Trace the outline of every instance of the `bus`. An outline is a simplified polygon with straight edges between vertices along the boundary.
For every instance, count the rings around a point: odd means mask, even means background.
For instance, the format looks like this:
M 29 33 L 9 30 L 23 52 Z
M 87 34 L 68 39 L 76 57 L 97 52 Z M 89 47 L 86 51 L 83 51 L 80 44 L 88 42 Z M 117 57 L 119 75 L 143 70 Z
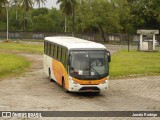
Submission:
M 58 83 L 67 92 L 102 92 L 108 89 L 109 71 L 109 62 L 111 61 L 110 52 L 108 51 L 107 50 L 105 46 L 99 43 L 89 41 L 78 38 L 72 37 L 65 37 L 59 36 L 57 37 L 45 37 L 44 42 L 44 70 L 49 79 Z

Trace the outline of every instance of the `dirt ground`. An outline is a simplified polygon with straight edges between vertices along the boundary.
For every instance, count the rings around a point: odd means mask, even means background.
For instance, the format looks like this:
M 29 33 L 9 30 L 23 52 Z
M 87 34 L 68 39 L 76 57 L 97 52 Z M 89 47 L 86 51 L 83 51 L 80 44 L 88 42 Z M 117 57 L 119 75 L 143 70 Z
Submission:
M 136 78 L 122 79 L 114 80 L 110 80 L 109 90 L 102 94 L 98 95 L 93 94 L 89 93 L 65 93 L 61 87 L 57 84 L 53 82 L 50 82 L 46 75 L 44 74 L 43 67 L 43 55 L 26 54 L 22 53 L 17 53 L 20 55 L 25 56 L 28 60 L 32 61 L 32 65 L 28 72 L 22 74 L 17 77 L 7 78 L 0 80 L 0 111 L 37 111 L 35 110 L 42 111 L 160 111 L 160 76 L 153 76 Z M 104 119 L 102 118 L 92 118 L 95 119 Z M 118 120 L 118 118 L 109 118 L 114 119 Z M 131 119 L 129 118 L 125 118 L 126 120 Z M 45 118 L 48 119 L 50 118 Z M 81 119 L 83 118 L 78 118 Z M 84 118 L 87 119 L 89 118 Z

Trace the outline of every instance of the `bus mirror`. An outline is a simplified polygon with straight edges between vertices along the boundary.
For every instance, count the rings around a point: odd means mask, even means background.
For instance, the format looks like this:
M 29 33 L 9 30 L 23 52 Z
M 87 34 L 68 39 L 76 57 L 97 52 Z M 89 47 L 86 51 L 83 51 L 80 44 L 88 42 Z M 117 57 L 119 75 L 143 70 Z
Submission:
M 108 57 L 108 62 L 111 62 L 111 56 L 109 51 L 107 51 Z

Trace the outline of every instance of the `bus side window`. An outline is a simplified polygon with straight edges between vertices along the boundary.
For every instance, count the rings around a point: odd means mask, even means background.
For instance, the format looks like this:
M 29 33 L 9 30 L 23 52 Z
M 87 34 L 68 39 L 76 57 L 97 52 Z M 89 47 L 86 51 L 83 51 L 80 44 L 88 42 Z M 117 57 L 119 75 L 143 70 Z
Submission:
M 62 58 L 62 62 L 65 67 L 65 48 L 62 48 L 61 54 Z
M 49 43 L 48 51 L 48 55 L 51 56 L 51 43 Z
M 54 55 L 55 45 L 53 43 L 52 48 L 52 57 L 54 57 Z
M 44 53 L 47 54 L 47 42 L 45 42 L 45 48 Z
M 52 58 L 52 43 L 51 46 L 50 51 L 50 55 Z
M 63 48 L 61 46 L 61 58 L 60 58 L 62 63 L 63 63 L 62 59 L 63 53 Z
M 65 49 L 65 66 L 67 72 L 68 70 L 68 51 L 69 50 Z
M 49 56 L 54 57 L 54 44 L 51 44 L 51 55 Z
M 61 61 L 61 47 L 59 45 L 58 50 L 58 60 Z
M 57 46 L 55 44 L 54 56 L 55 59 L 57 59 Z
M 59 46 L 57 46 L 57 54 L 56 58 L 58 59 L 58 58 Z

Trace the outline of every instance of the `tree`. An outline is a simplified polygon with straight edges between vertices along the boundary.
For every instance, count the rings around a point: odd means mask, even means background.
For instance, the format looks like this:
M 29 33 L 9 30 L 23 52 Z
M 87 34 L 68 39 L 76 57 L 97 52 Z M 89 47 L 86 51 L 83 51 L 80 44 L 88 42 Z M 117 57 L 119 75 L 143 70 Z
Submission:
M 105 33 L 119 32 L 121 28 L 120 24 L 119 9 L 118 5 L 119 6 L 118 2 L 114 1 L 114 2 L 110 0 L 111 1 L 103 0 L 94 0 L 90 1 L 82 1 L 80 9 L 78 9 L 79 13 L 78 14 L 79 20 L 79 24 L 78 29 L 81 29 L 83 31 L 88 32 L 99 32 L 102 38 L 106 43 L 107 41 L 107 39 L 105 37 Z
M 16 28 L 18 24 L 18 17 L 16 16 L 18 16 L 17 12 L 18 4 L 18 0 L 13 0 L 11 3 L 12 7 L 13 5 L 15 9 L 15 14 L 16 12 L 15 16 L 16 22 Z
M 53 28 L 54 28 L 53 24 L 53 20 L 46 15 L 42 15 L 41 13 L 41 15 L 33 17 L 33 21 L 34 25 L 33 23 L 33 30 L 35 31 L 37 31 L 40 32 L 38 31 L 43 32 L 53 32 Z
M 41 15 L 39 14 L 45 15 L 49 13 L 49 12 L 48 8 L 40 8 L 36 9 L 33 9 L 31 13 L 32 15 L 32 17 L 37 16 Z
M 41 4 L 44 5 L 46 4 L 44 3 L 48 1 L 44 0 L 35 0 L 35 1 L 39 7 L 40 9 Z
M 6 0 L 0 0 L 0 8 L 1 8 L 7 3 L 9 2 Z
M 49 11 L 48 17 L 52 19 L 53 23 L 53 27 L 54 25 L 53 30 L 55 32 L 60 32 L 64 31 L 64 18 L 63 20 L 64 17 L 61 13 L 61 11 L 56 9 L 57 8 L 53 8 L 50 10 Z
M 75 0 L 57 0 L 57 4 L 60 4 L 60 8 L 65 15 L 65 33 L 66 31 L 66 16 L 71 16 L 72 14 L 72 36 L 74 36 L 74 20 L 75 12 L 75 8 L 77 5 L 77 1 Z
M 7 0 L 0 0 L 0 16 L 2 14 L 2 10 L 4 6 L 7 2 Z
M 25 30 L 26 29 L 27 19 L 26 13 L 28 12 L 30 8 L 32 8 L 34 3 L 33 2 L 32 0 L 19 0 L 20 5 L 21 5 L 24 10 L 23 19 L 23 30 Z
M 130 7 L 131 11 L 132 21 L 131 21 L 135 28 L 138 29 L 160 29 L 160 5 L 159 7 L 160 1 L 158 0 L 128 0 L 129 2 Z
M 64 18 L 63 20 L 63 15 L 62 15 L 60 10 L 58 10 L 55 8 L 50 9 L 44 8 L 37 8 L 39 9 L 35 9 L 31 10 L 31 15 L 33 22 L 33 31 L 44 32 L 62 32 L 63 28 Z

